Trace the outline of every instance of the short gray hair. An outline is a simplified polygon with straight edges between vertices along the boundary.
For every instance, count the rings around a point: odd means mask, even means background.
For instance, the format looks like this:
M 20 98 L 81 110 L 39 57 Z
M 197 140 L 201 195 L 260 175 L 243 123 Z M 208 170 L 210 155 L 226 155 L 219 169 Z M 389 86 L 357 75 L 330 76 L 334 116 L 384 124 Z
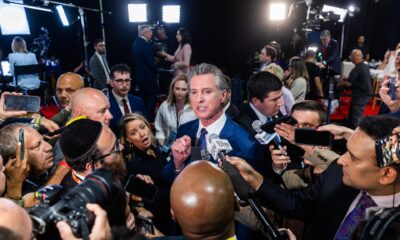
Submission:
M 331 38 L 331 34 L 329 30 L 323 30 L 320 34 L 320 38 L 325 38 L 326 37 Z
M 151 26 L 149 25 L 139 25 L 138 28 L 138 34 L 139 36 L 143 36 L 144 32 L 148 29 L 152 30 L 151 29 Z
M 29 125 L 28 124 L 20 123 L 14 123 L 12 124 L 6 125 L 6 126 L 0 129 L 0 154 L 3 158 L 3 164 L 5 165 L 7 161 L 11 158 L 15 158 L 18 140 L 18 134 L 16 130 L 17 129 L 29 127 Z
M 215 78 L 215 83 L 219 91 L 230 91 L 231 89 L 231 82 L 230 78 L 224 75 L 220 69 L 216 66 L 211 64 L 206 63 L 202 63 L 198 65 L 197 65 L 192 69 L 190 70 L 188 74 L 189 84 L 189 89 L 190 87 L 191 80 L 194 76 L 199 75 L 212 74 Z

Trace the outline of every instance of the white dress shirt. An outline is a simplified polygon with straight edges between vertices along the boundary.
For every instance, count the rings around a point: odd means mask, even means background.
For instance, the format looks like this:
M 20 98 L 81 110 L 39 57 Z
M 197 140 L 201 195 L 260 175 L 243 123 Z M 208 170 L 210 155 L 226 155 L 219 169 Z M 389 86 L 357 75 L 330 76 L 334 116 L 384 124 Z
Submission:
M 393 207 L 393 195 L 383 196 L 372 196 L 367 193 L 367 195 L 371 197 L 374 202 L 376 203 L 377 207 L 382 208 L 389 208 Z M 344 216 L 344 220 L 350 212 L 355 208 L 358 202 L 362 195 L 362 193 L 361 191 L 353 201 L 348 210 L 345 217 Z M 394 195 L 394 207 L 399 206 L 400 204 L 400 192 Z
M 117 102 L 119 107 L 122 114 L 123 115 L 125 115 L 124 104 L 122 103 L 122 99 L 125 99 L 129 109 L 130 113 L 132 113 L 132 112 L 129 101 L 128 97 L 126 96 L 123 98 L 115 93 L 113 89 L 112 92 L 112 93 L 115 98 Z
M 209 144 L 209 138 L 210 134 L 216 134 L 219 136 L 226 122 L 227 118 L 224 112 L 219 119 L 218 119 L 213 123 L 206 127 L 202 125 L 201 120 L 199 120 L 199 127 L 196 136 L 197 136 L 197 140 L 200 136 L 200 131 L 203 127 L 204 128 L 207 130 L 206 138 L 207 146 L 207 150 L 210 154 L 211 150 L 211 144 Z

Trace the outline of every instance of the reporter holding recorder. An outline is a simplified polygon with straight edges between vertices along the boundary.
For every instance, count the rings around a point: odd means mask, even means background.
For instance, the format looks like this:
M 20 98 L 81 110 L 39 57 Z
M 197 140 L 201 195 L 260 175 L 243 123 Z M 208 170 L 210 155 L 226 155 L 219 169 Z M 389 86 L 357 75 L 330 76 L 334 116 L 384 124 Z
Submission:
M 398 177 L 399 162 L 393 161 L 384 161 L 376 155 L 375 148 L 376 140 L 391 135 L 394 128 L 400 125 L 400 120 L 390 116 L 376 116 L 362 118 L 358 127 L 349 138 L 347 144 L 348 151 L 337 160 L 333 162 L 319 178 L 307 188 L 297 191 L 284 190 L 266 179 L 242 159 L 234 157 L 226 157 L 236 167 L 240 173 L 257 193 L 263 205 L 290 217 L 308 220 L 314 222 L 313 239 L 349 239 L 358 222 L 365 218 L 366 209 L 373 206 L 384 207 L 394 207 L 400 205 L 400 181 Z M 337 133 L 343 134 L 344 130 Z

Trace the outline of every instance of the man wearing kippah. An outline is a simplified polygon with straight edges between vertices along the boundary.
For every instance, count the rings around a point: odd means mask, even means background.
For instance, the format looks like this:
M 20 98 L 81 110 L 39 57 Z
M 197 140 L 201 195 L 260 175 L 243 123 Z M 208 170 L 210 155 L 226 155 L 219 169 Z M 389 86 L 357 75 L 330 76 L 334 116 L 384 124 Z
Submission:
M 96 169 L 104 167 L 112 171 L 117 172 L 119 167 L 123 163 L 120 154 L 122 147 L 113 133 L 110 128 L 100 122 L 87 119 L 80 119 L 68 125 L 61 135 L 59 142 L 67 164 L 71 167 L 71 169 L 64 178 L 61 183 L 66 189 L 69 189 L 80 183 L 88 175 Z

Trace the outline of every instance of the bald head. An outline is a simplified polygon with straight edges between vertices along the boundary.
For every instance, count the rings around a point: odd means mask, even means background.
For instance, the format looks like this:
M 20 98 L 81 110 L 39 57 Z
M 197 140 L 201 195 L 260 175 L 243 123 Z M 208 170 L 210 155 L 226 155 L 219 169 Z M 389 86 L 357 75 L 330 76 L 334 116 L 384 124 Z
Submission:
M 101 122 L 107 125 L 109 125 L 112 118 L 112 114 L 108 111 L 110 106 L 108 98 L 104 94 L 104 93 L 96 89 L 92 88 L 84 88 L 79 90 L 72 96 L 71 101 L 71 109 L 73 117 L 82 116 L 86 116 L 92 120 Z
M 32 237 L 32 223 L 30 218 L 27 212 L 21 207 L 12 201 L 4 198 L 0 198 L 0 228 L 3 228 L 2 231 L 5 229 L 11 231 L 14 235 L 13 239 L 17 239 L 30 240 Z
M 79 75 L 75 73 L 69 72 L 63 74 L 58 78 L 56 86 L 56 93 L 57 99 L 60 104 L 62 109 L 66 107 L 67 107 L 70 102 L 72 94 L 78 90 L 84 87 L 84 83 L 83 78 Z
M 352 51 L 350 57 L 351 61 L 355 64 L 357 64 L 363 61 L 363 55 L 361 51 L 362 50 L 356 49 Z
M 234 226 L 235 200 L 233 187 L 231 182 L 227 175 L 220 169 L 207 161 L 197 161 L 192 163 L 183 170 L 174 181 L 171 190 L 171 207 L 176 220 L 180 225 L 185 236 L 189 239 L 227 239 L 234 235 Z

